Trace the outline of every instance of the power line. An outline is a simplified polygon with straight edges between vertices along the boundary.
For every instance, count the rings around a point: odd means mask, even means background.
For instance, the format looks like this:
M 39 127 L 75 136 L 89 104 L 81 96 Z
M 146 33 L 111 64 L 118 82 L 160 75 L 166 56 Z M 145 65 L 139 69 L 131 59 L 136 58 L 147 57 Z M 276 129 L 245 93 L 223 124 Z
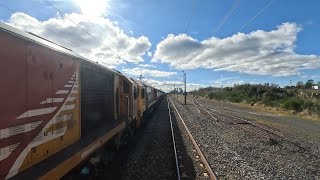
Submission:
M 49 29 L 44 26 L 38 22 L 33 20 L 33 19 L 26 17 L 28 16 L 23 16 L 23 17 L 31 22 L 32 22 L 40 26 L 41 28 L 53 33 L 58 34 L 58 32 L 51 29 Z M 84 50 L 90 53 L 91 53 L 91 50 L 88 49 L 73 41 L 65 39 L 60 39 L 66 42 L 71 43 L 81 48 L 81 50 Z M 0 3 L 0 6 L 8 10 L 13 13 L 18 13 L 18 12 Z M 53 43 L 56 44 L 56 43 L 52 40 L 49 39 L 47 40 Z M 36 35 L 31 32 L 30 34 L 32 34 L 36 36 L 39 36 L 37 35 Z M 70 51 L 73 51 L 76 55 L 77 53 L 72 50 Z M 62 45 L 58 44 L 57 45 L 61 46 Z
M 187 34 L 189 26 L 190 26 L 191 20 L 195 10 L 197 2 L 197 0 L 194 0 L 193 7 L 192 7 L 190 15 L 186 25 L 184 33 Z M 177 54 L 174 59 L 177 59 L 180 54 L 181 51 L 183 46 L 183 42 L 181 42 L 178 50 Z M 184 82 L 186 85 L 186 79 L 184 75 L 184 80 L 181 82 Z M 179 80 L 176 78 L 172 76 L 174 78 L 179 81 L 182 81 L 180 80 Z
M 194 0 L 193 6 L 191 11 L 190 16 L 187 22 L 184 33 L 187 34 L 188 29 L 193 15 L 197 2 L 197 0 Z M 177 58 L 180 54 L 180 52 L 182 48 L 183 43 L 181 42 L 180 46 L 179 47 L 178 52 L 175 58 L 176 60 Z
M 116 58 L 123 59 L 120 55 L 115 52 L 110 48 L 103 43 L 95 37 L 80 25 L 78 26 L 91 37 L 97 41 L 102 45 L 108 49 L 116 56 L 118 57 Z M 55 6 L 53 4 L 46 0 L 42 0 L 44 1 L 49 5 L 53 7 L 55 9 L 62 14 L 64 14 L 64 16 L 76 25 L 78 25 L 77 23 L 68 16 L 62 11 Z
M 59 33 L 50 29 L 45 28 L 43 25 L 37 22 L 32 19 L 25 16 L 23 17 L 30 21 L 38 25 L 44 29 L 48 30 L 49 31 L 55 33 Z M 13 13 L 18 13 L 18 12 L 0 3 L 0 7 L 1 6 L 6 9 Z M 80 47 L 81 47 L 79 44 L 74 42 L 70 40 L 65 39 L 61 39 L 67 42 L 71 43 Z M 90 50 L 87 51 L 91 52 Z
M 109 38 L 110 37 L 104 36 L 118 49 L 116 50 L 120 51 L 118 46 L 114 41 Z M 104 33 L 102 28 L 100 26 L 96 26 L 100 29 L 100 32 Z M 82 12 L 83 16 L 84 15 L 90 16 L 87 14 Z
M 235 0 L 235 2 L 231 8 L 229 10 L 222 20 L 219 24 L 215 30 L 214 30 L 212 35 L 213 35 L 218 32 L 229 18 L 238 5 L 239 5 L 240 1 L 241 0 Z
M 244 28 L 252 21 L 258 16 L 266 9 L 273 3 L 277 0 L 273 0 L 271 1 L 264 7 L 253 17 L 245 24 L 241 27 L 239 31 L 240 31 Z
M 183 80 L 179 79 L 174 76 L 168 76 L 180 82 L 183 82 Z

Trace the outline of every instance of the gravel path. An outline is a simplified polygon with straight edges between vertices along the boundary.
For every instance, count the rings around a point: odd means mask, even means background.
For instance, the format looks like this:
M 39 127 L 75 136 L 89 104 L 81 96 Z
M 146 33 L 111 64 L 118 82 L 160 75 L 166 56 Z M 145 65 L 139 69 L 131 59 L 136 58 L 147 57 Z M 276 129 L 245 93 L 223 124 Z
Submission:
M 174 100 L 174 103 L 185 120 L 188 127 L 202 149 L 213 169 L 218 175 L 219 179 L 320 179 L 320 159 L 314 152 L 308 149 L 304 148 L 303 144 L 294 144 L 295 140 L 290 136 L 284 139 L 277 139 L 266 137 L 265 135 L 257 134 L 255 127 L 246 127 L 249 125 L 243 125 L 239 124 L 235 125 L 221 119 L 217 122 L 205 112 L 199 113 L 190 99 L 188 99 L 187 105 L 182 105 L 182 97 L 178 100 Z M 231 111 L 237 116 L 238 108 Z M 214 106 L 208 103 L 207 106 Z

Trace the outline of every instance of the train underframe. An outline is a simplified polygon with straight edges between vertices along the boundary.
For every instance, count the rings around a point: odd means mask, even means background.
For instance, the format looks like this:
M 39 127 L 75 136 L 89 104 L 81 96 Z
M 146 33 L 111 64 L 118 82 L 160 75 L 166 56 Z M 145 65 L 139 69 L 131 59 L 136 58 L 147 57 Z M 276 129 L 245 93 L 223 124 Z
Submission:
M 94 152 L 85 160 L 64 176 L 62 179 L 68 180 L 73 179 L 93 179 L 102 173 L 109 163 L 111 163 L 116 155 L 120 148 L 125 146 L 129 137 L 132 136 L 137 129 L 135 123 L 136 123 L 136 119 L 125 126 L 127 127 L 121 131 L 114 136 L 106 143 Z M 154 111 L 155 111 L 163 98 L 161 97 L 159 100 L 143 113 L 143 115 L 141 118 L 141 129 L 145 125 L 152 116 Z

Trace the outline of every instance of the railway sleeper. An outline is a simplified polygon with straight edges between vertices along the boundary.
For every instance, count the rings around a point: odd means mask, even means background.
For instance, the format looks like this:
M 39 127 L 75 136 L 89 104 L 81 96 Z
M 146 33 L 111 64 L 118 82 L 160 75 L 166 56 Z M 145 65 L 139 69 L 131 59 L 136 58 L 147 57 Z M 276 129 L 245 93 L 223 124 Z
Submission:
M 234 125 L 252 125 L 250 123 L 246 122 L 229 122 L 229 124 Z

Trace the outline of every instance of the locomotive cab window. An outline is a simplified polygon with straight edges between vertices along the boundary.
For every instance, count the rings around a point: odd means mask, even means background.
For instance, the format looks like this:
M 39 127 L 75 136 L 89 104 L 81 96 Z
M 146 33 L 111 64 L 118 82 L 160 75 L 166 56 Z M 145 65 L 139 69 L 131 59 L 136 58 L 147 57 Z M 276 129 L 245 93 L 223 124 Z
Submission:
M 137 87 L 134 87 L 134 99 L 137 99 L 138 96 Z
M 129 93 L 129 83 L 123 80 L 123 92 L 125 93 Z

